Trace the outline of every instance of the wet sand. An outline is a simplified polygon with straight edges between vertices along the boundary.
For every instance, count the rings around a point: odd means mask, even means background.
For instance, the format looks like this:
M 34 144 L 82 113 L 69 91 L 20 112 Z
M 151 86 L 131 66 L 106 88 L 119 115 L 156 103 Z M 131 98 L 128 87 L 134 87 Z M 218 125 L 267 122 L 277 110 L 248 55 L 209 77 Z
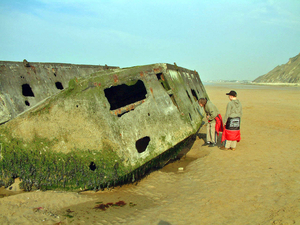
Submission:
M 200 131 L 189 152 L 179 161 L 168 164 L 165 168 L 153 172 L 138 183 L 99 192 L 85 192 L 81 193 L 46 191 L 37 191 L 6 196 L 16 192 L 0 189 L 0 224 L 161 224 L 300 224 L 300 143 L 299 139 L 300 131 L 300 87 L 240 85 L 242 84 L 209 84 L 205 86 L 212 102 L 219 108 L 220 112 L 224 116 L 228 98 L 225 93 L 235 89 L 243 106 L 243 113 L 241 129 L 242 141 L 238 143 L 236 151 L 223 151 L 215 147 L 203 146 L 205 137 L 205 125 Z M 110 206 L 103 211 L 100 206 L 109 203 L 114 204 L 123 200 L 126 206 Z

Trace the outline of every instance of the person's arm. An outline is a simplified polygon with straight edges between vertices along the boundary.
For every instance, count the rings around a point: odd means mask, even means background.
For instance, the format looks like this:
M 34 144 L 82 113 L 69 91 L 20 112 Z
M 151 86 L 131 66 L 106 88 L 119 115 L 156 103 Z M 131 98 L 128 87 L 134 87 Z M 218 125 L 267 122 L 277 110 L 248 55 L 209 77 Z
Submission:
M 215 106 L 212 104 L 210 104 L 209 107 L 209 117 L 206 119 L 211 120 L 216 119 L 214 118 L 218 116 L 218 111 L 216 107 L 217 106 Z
M 228 102 L 226 109 L 226 113 L 223 121 L 224 122 L 224 126 L 227 122 L 230 111 L 230 105 Z
M 240 115 L 241 113 L 240 117 L 242 117 L 242 105 L 240 105 L 241 109 L 240 107 Z

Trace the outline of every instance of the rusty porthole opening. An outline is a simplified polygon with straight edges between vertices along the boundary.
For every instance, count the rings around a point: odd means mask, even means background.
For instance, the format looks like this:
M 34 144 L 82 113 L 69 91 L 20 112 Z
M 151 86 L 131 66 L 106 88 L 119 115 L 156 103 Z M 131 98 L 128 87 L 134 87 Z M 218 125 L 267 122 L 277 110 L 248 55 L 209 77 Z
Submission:
M 34 94 L 29 84 L 23 84 L 22 87 L 22 92 L 23 96 L 32 97 L 34 97 Z
M 127 105 L 129 105 L 142 100 L 146 98 L 147 91 L 143 82 L 144 81 L 138 80 L 135 84 L 131 85 L 121 84 L 123 85 L 113 86 L 104 90 L 105 95 L 110 104 L 110 110 L 113 110 L 118 109 Z
M 150 137 L 148 136 L 146 136 L 136 141 L 136 148 L 138 152 L 139 153 L 145 152 L 144 151 L 148 148 L 147 147 L 150 141 Z
M 56 82 L 55 84 L 57 89 L 61 90 L 65 89 L 64 88 L 61 82 Z
M 95 171 L 97 167 L 96 166 L 94 162 L 91 162 L 89 166 L 90 170 Z

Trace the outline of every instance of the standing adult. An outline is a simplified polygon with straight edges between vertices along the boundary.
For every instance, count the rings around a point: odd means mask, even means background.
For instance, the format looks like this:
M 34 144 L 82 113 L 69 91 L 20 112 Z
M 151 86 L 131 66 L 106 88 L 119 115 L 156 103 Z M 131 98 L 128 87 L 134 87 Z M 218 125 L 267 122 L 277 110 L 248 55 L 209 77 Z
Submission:
M 237 98 L 237 93 L 233 90 L 232 90 L 228 93 L 225 94 L 228 95 L 230 101 L 227 105 L 226 112 L 224 119 L 224 128 L 222 136 L 222 142 L 226 141 L 225 142 L 225 146 L 220 147 L 220 149 L 225 150 L 235 150 L 236 148 L 237 142 L 241 141 L 240 132 L 240 126 L 242 114 L 242 106 L 240 102 Z
M 222 118 L 216 106 L 210 101 L 205 98 L 200 98 L 198 101 L 199 105 L 204 108 L 204 110 L 206 114 L 206 118 L 208 121 L 207 125 L 206 140 L 206 144 L 204 145 L 209 145 L 209 147 L 213 147 L 216 145 L 217 141 L 217 136 L 220 134 L 218 133 L 223 131 L 223 125 Z

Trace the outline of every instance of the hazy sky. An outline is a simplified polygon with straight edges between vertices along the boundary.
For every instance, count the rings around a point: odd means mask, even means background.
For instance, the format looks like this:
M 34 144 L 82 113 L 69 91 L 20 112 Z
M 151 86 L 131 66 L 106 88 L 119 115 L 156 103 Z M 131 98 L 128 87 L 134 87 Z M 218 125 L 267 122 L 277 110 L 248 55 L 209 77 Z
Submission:
M 0 0 L 0 60 L 7 61 L 21 61 L 26 58 L 29 62 L 56 62 L 80 64 L 106 65 L 125 67 L 157 63 L 175 63 L 179 66 L 198 71 L 203 81 L 221 79 L 252 80 L 268 72 L 278 65 L 287 63 L 289 59 L 300 53 L 300 0 L 181 0 L 88 0 Z

